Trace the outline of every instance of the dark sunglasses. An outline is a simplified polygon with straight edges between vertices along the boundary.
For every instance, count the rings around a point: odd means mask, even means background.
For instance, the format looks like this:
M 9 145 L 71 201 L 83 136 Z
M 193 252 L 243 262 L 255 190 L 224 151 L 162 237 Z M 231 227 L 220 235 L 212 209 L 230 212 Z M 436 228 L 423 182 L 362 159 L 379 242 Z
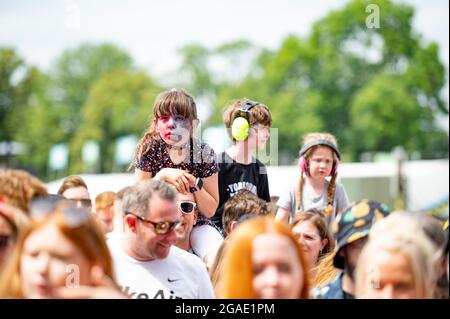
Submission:
M 44 218 L 48 215 L 57 212 L 61 213 L 63 218 L 62 220 L 65 226 L 72 228 L 76 228 L 81 226 L 87 223 L 90 218 L 91 214 L 91 207 L 76 207 L 76 200 L 69 200 L 65 198 L 56 200 L 45 198 L 40 198 L 32 201 L 30 209 L 31 215 L 33 219 L 39 219 Z
M 12 239 L 13 238 L 9 235 L 0 235 L 0 250 L 6 248 L 9 243 Z
M 174 229 L 182 225 L 184 220 L 180 219 L 175 222 L 171 222 L 167 221 L 159 222 L 158 223 L 150 221 L 143 217 L 135 214 L 131 212 L 125 212 L 125 215 L 132 215 L 136 217 L 139 220 L 147 224 L 149 224 L 153 225 L 156 234 L 160 235 L 164 235 L 167 234 Z
M 179 210 L 184 214 L 191 214 L 195 211 L 196 205 L 196 203 L 194 202 L 186 201 L 182 201 L 177 203 Z
M 90 208 L 92 207 L 92 203 L 91 199 L 68 199 L 71 201 L 76 204 L 78 202 L 80 202 L 82 207 L 86 208 Z

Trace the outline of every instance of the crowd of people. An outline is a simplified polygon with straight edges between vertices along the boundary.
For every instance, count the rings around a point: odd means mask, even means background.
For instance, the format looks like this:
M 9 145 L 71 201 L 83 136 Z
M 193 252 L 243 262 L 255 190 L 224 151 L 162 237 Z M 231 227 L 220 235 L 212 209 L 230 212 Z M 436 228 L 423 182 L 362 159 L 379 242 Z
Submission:
M 196 138 L 194 132 L 198 123 L 197 110 L 193 97 L 184 90 L 173 89 L 162 93 L 156 98 L 149 127 L 137 144 L 135 158 L 129 167 L 135 171 L 135 183 L 113 193 L 104 184 L 104 192 L 91 199 L 88 186 L 79 175 L 66 177 L 56 194 L 49 194 L 43 182 L 22 170 L 10 169 L 0 170 L 0 298 L 125 298 L 148 299 L 210 299 L 214 298 L 299 299 L 407 298 L 412 299 L 448 298 L 448 225 L 423 212 L 392 211 L 382 203 L 366 199 L 349 199 L 344 186 L 338 182 L 339 161 L 341 157 L 336 138 L 329 133 L 313 132 L 305 136 L 298 157 L 299 178 L 286 183 L 286 189 L 277 200 L 270 196 L 266 167 L 255 156 L 255 152 L 265 147 L 272 122 L 269 106 L 247 99 L 236 99 L 225 109 L 223 119 L 233 143 L 222 154 L 216 154 L 211 146 Z

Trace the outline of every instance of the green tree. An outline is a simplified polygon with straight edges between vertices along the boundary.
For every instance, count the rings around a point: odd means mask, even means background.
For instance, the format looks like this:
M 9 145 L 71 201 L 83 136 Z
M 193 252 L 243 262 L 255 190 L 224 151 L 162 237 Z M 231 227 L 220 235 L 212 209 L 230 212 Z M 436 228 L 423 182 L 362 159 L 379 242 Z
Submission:
M 68 141 L 74 136 L 76 131 L 81 124 L 81 108 L 86 102 L 89 92 L 94 81 L 105 73 L 118 68 L 131 70 L 133 66 L 131 57 L 123 50 L 111 44 L 104 44 L 98 45 L 84 44 L 74 49 L 66 50 L 57 60 L 55 67 L 51 73 L 52 79 L 52 93 L 55 103 L 58 105 L 59 123 L 60 128 L 65 132 L 64 140 Z M 73 143 L 71 143 L 70 153 L 69 158 L 70 172 L 76 172 L 72 164 L 78 160 L 73 157 L 78 156 L 73 148 Z
M 61 141 L 63 137 L 63 132 L 59 129 L 58 122 L 58 113 L 48 93 L 49 81 L 48 77 L 35 68 L 31 68 L 27 83 L 28 83 L 29 89 L 32 93 L 26 104 L 26 111 L 21 114 L 19 129 L 15 135 L 15 140 L 27 144 L 27 154 L 23 156 L 18 157 L 19 162 L 24 166 L 36 172 L 41 179 L 55 178 L 48 169 L 49 157 L 49 153 L 52 145 Z
M 279 129 L 279 143 L 282 163 L 290 163 L 297 154 L 300 139 L 305 133 L 317 130 L 328 131 L 336 135 L 346 160 L 358 160 L 361 152 L 374 151 L 389 151 L 392 146 L 403 145 L 409 152 L 420 151 L 423 158 L 434 158 L 448 155 L 448 134 L 436 125 L 436 116 L 448 114 L 448 106 L 441 96 L 446 80 L 446 71 L 439 57 L 439 49 L 436 43 L 428 43 L 412 27 L 414 7 L 388 0 L 371 1 L 365 0 L 353 0 L 340 9 L 332 11 L 313 25 L 311 33 L 304 39 L 294 35 L 287 36 L 279 48 L 272 52 L 264 49 L 257 58 L 245 78 L 237 82 L 223 81 L 208 87 L 214 103 L 214 109 L 210 124 L 220 123 L 223 108 L 230 100 L 240 97 L 247 97 L 266 103 L 272 111 L 274 127 Z M 202 78 L 211 79 L 217 78 L 206 66 L 214 50 L 199 50 L 203 53 L 197 56 L 197 65 L 201 66 Z M 365 24 L 369 13 L 365 12 L 369 4 L 376 4 L 380 10 L 380 28 L 370 28 Z M 240 63 L 236 62 L 234 67 L 241 68 Z M 373 129 L 363 130 L 365 125 Z
M 28 80 L 29 68 L 13 49 L 7 48 L 0 48 L 0 141 L 7 140 L 11 141 L 19 128 L 21 114 L 24 112 L 25 104 L 24 102 L 27 100 L 31 93 L 26 83 Z
M 155 97 L 161 90 L 158 84 L 142 71 L 134 72 L 123 69 L 117 69 L 112 71 L 105 73 L 93 83 L 87 99 L 82 109 L 82 124 L 76 133 L 73 143 L 75 154 L 80 155 L 83 144 L 89 140 L 94 140 L 99 144 L 100 154 L 98 173 L 106 173 L 114 170 L 115 143 L 118 138 L 125 135 L 133 134 L 140 136 L 146 127 L 148 118 L 152 116 L 152 105 Z M 86 171 L 81 159 L 78 155 L 73 167 L 75 171 Z
M 37 68 L 29 65 L 12 49 L 0 48 L 0 140 L 19 142 L 25 145 L 25 153 L 15 157 L 11 165 L 18 165 L 25 168 L 44 179 L 48 176 L 48 156 L 51 145 L 62 138 L 62 133 L 58 128 L 57 114 L 49 92 L 49 78 Z

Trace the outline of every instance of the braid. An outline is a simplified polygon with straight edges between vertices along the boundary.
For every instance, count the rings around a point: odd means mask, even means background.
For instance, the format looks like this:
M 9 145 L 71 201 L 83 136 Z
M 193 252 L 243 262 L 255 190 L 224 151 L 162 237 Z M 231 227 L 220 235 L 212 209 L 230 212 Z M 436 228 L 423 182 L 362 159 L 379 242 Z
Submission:
M 302 190 L 304 182 L 303 175 L 303 174 L 301 171 L 298 184 L 297 195 L 297 211 L 301 211 L 302 209 Z
M 328 205 L 325 209 L 325 214 L 326 212 L 327 217 L 331 216 L 331 215 L 333 211 L 333 204 L 335 193 L 336 187 L 336 183 L 337 173 L 333 175 L 329 184 L 327 192 L 327 201 Z

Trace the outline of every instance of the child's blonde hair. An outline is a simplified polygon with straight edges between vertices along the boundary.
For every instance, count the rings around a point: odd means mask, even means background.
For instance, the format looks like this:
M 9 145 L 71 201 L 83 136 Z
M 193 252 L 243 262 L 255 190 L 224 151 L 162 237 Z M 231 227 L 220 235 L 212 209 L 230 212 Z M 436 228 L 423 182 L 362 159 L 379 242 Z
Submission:
M 318 141 L 323 140 L 332 143 L 337 150 L 338 147 L 336 138 L 332 134 L 320 132 L 314 132 L 306 135 L 303 139 L 303 147 L 308 144 Z M 335 194 L 336 186 L 337 171 L 333 174 L 328 187 L 327 194 L 327 207 L 323 210 L 327 216 L 331 215 L 333 211 L 333 203 Z M 302 190 L 304 182 L 303 174 L 300 174 L 298 185 L 297 194 L 297 204 L 298 202 L 297 210 L 302 210 Z M 308 162 L 313 153 L 317 148 L 322 147 L 329 147 L 321 144 L 310 147 L 303 156 L 307 162 Z M 333 153 L 334 161 L 333 165 L 336 165 L 337 159 L 338 161 L 336 152 L 332 149 Z

